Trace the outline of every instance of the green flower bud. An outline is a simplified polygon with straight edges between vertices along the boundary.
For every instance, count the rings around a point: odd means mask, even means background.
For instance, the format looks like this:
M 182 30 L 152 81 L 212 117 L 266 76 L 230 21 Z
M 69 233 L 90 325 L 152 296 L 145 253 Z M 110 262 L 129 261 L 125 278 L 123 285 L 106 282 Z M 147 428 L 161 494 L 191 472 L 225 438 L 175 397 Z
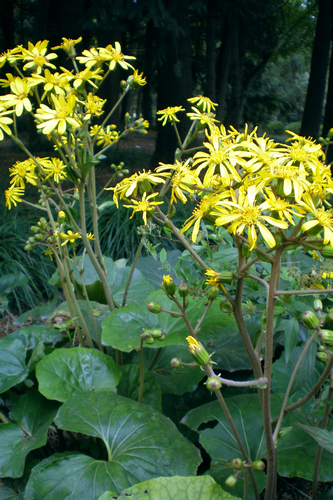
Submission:
M 189 304 L 189 300 L 186 298 L 184 302 L 184 309 L 188 309 L 187 308 Z
M 252 252 L 251 250 L 250 252 L 250 247 L 247 243 L 243 243 L 241 248 L 241 252 L 243 257 L 248 258 L 251 256 Z
M 181 283 L 178 288 L 178 292 L 181 297 L 186 297 L 189 293 L 188 285 L 185 283 Z
M 322 248 L 321 252 L 324 258 L 332 259 L 333 257 L 333 246 L 329 245 L 327 245 Z
M 172 205 L 171 212 L 170 211 L 169 217 L 170 219 L 175 216 L 176 212 L 176 208 L 175 205 Z
M 317 352 L 316 357 L 318 360 L 324 363 L 326 363 L 328 359 L 328 356 L 326 352 Z
M 149 337 L 145 339 L 144 342 L 148 344 L 153 344 L 155 341 L 155 339 L 151 337 Z
M 28 239 L 28 243 L 32 244 L 36 243 L 36 241 L 35 237 L 29 237 Z
M 220 302 L 220 310 L 223 312 L 232 312 L 233 310 L 231 303 L 227 300 L 224 301 Z
M 180 368 L 178 367 L 182 366 L 181 360 L 178 358 L 172 358 L 171 362 L 170 362 L 172 367 L 175 368 Z
M 27 244 L 24 248 L 25 251 L 31 251 L 33 248 L 34 247 L 30 244 Z
M 36 226 L 31 226 L 30 230 L 34 233 L 36 234 L 37 233 L 40 231 L 40 228 Z
M 219 293 L 219 289 L 217 287 L 215 290 L 211 288 L 208 290 L 207 297 L 210 300 L 214 300 L 218 297 Z
M 166 338 L 165 337 L 160 329 L 152 329 L 151 332 L 151 337 L 155 339 L 161 339 L 161 337 L 162 337 Z
M 206 382 L 206 386 L 208 390 L 213 391 L 211 392 L 221 389 L 222 385 L 222 384 L 218 377 L 209 377 Z
M 61 211 L 58 212 L 57 216 L 57 220 L 60 224 L 64 222 L 65 222 L 66 218 L 66 216 L 65 212 L 61 210 Z
M 314 302 L 314 306 L 313 306 L 315 311 L 322 311 L 323 309 L 323 305 L 321 300 L 319 299 L 315 299 Z
M 220 283 L 229 283 L 229 284 L 233 281 L 234 277 L 234 274 L 230 271 L 221 271 L 216 274 L 217 282 Z
M 168 275 L 164 275 L 163 277 L 162 288 L 167 295 L 171 296 L 175 295 L 176 290 L 176 286 L 172 278 Z
M 256 250 L 256 256 L 260 261 L 270 263 L 272 262 L 270 258 L 264 254 L 261 253 Z
M 147 308 L 149 311 L 155 314 L 159 314 L 161 311 L 161 305 L 159 303 L 151 302 L 149 304 L 148 302 Z
M 318 339 L 327 344 L 333 344 L 333 331 L 329 330 L 321 330 L 318 334 Z
M 265 469 L 265 463 L 263 461 L 259 460 L 254 462 L 253 461 L 252 466 L 253 470 L 262 471 Z
M 237 483 L 237 478 L 233 475 L 231 475 L 226 479 L 225 484 L 228 488 L 233 488 Z
M 231 461 L 233 467 L 238 470 L 242 470 L 243 468 L 243 460 L 239 458 L 235 458 L 237 459 L 233 459 L 232 462 Z
M 47 221 L 43 216 L 37 224 L 41 229 L 45 230 L 47 225 Z
M 194 360 L 198 365 L 202 365 L 206 363 L 210 362 L 210 357 L 208 353 L 201 343 L 197 341 L 194 337 L 190 336 L 189 335 L 186 339 L 188 343 L 189 347 L 189 351 Z
M 319 320 L 316 314 L 312 311 L 307 311 L 303 313 L 301 317 L 303 323 L 307 328 L 311 329 L 315 329 L 319 324 Z
M 172 315 L 171 316 L 174 318 L 179 318 L 181 315 L 180 311 L 178 314 L 178 312 L 174 312 L 170 314 Z

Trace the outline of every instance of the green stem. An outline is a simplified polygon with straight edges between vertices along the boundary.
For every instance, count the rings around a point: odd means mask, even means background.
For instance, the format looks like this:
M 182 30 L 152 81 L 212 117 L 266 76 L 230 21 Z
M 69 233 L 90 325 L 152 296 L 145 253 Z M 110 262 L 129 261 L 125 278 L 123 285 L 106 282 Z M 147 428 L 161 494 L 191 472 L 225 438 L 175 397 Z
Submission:
M 312 342 L 315 338 L 318 333 L 316 329 L 315 331 L 306 344 L 301 355 L 298 360 L 296 364 L 291 377 L 287 388 L 282 406 L 277 424 L 273 434 L 273 440 L 275 444 L 282 424 L 285 413 L 285 411 L 291 390 L 297 373 L 302 361 L 310 346 Z
M 248 498 L 248 472 L 246 468 L 244 468 L 244 494 L 243 496 L 244 500 L 247 500 Z
M 159 357 L 162 350 L 162 347 L 159 347 L 156 351 L 148 367 L 148 371 L 151 371 L 153 368 L 158 358 Z
M 143 395 L 144 387 L 144 371 L 143 352 L 143 340 L 141 337 L 140 342 L 139 354 L 140 366 L 140 386 L 139 391 L 138 402 L 141 403 Z
M 320 294 L 333 293 L 333 289 L 307 289 L 305 290 L 299 290 L 279 291 L 277 290 L 275 294 L 276 296 L 283 295 L 307 295 Z
M 318 480 L 319 473 L 322 453 L 323 449 L 320 445 L 318 445 L 315 464 L 314 471 L 312 489 L 312 500 L 317 500 Z M 326 429 L 328 423 L 332 408 L 330 402 L 333 396 L 333 372 L 331 369 L 330 378 L 330 384 L 329 389 L 326 406 L 325 407 L 325 411 L 322 423 L 322 429 Z
M 142 250 L 143 244 L 143 237 L 142 237 L 136 252 L 134 260 L 131 266 L 131 270 L 128 278 L 127 281 L 122 301 L 122 306 L 120 307 L 125 307 L 128 293 L 135 269 Z

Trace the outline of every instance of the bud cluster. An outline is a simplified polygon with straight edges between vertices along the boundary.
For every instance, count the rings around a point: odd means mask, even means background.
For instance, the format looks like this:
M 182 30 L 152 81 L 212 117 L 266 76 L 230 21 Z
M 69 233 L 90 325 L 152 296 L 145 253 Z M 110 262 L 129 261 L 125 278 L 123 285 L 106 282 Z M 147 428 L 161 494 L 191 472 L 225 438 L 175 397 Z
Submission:
M 29 237 L 24 248 L 25 251 L 31 251 L 35 245 L 42 242 L 46 242 L 50 244 L 54 243 L 55 239 L 56 239 L 53 233 L 50 223 L 43 217 L 41 217 L 36 226 L 31 226 L 31 230 L 34 236 Z
M 155 343 L 155 340 L 161 341 L 165 340 L 165 336 L 160 329 L 144 329 L 144 332 L 140 335 L 141 339 L 143 339 L 146 344 L 151 344 Z

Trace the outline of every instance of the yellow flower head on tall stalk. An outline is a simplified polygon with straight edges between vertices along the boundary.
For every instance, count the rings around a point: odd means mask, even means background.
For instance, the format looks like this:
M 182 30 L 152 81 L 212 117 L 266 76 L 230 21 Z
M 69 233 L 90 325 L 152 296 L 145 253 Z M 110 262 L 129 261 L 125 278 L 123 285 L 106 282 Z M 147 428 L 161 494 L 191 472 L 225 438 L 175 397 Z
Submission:
M 36 181 L 37 177 L 35 173 L 35 169 L 36 165 L 29 159 L 21 162 L 17 162 L 13 167 L 9 168 L 10 176 L 14 176 L 13 177 L 10 182 L 13 186 L 17 186 L 23 188 L 25 187 L 25 181 L 33 185 L 36 185 Z
M 0 97 L 0 101 L 2 101 L 4 106 L 7 108 L 11 107 L 15 108 L 15 112 L 17 116 L 21 116 L 24 110 L 24 109 L 29 112 L 32 110 L 32 105 L 28 97 L 30 90 L 32 81 L 28 83 L 28 79 L 22 79 L 16 76 L 10 84 L 10 88 L 13 94 L 8 94 Z
M 54 106 L 54 110 L 44 104 L 40 104 L 40 108 L 37 109 L 35 117 L 39 123 L 37 128 L 42 130 L 43 134 L 47 135 L 56 129 L 57 133 L 61 135 L 65 133 L 68 126 L 75 129 L 81 127 L 78 121 L 72 117 L 76 102 L 76 98 L 72 93 L 67 99 L 61 94 L 57 97 L 53 94 L 50 95 Z
M 206 125 L 210 127 L 212 127 L 217 120 L 214 117 L 215 115 L 211 113 L 203 113 L 198 109 L 195 107 L 191 107 L 191 108 L 193 112 L 187 113 L 187 116 L 193 121 L 197 121 L 202 125 Z
M 7 62 L 11 65 L 15 65 L 17 61 L 22 60 L 22 45 L 20 45 L 12 49 L 10 49 L 0 55 L 0 69 Z
M 81 64 L 85 64 L 85 66 L 89 69 L 96 65 L 99 67 L 101 66 L 104 61 L 105 63 L 105 58 L 101 55 L 100 50 L 101 49 L 97 50 L 94 46 L 89 50 L 85 50 L 83 51 L 81 56 L 77 56 L 76 58 Z
M 324 239 L 323 241 L 324 245 L 329 244 L 333 246 L 333 210 L 325 210 L 325 207 L 317 208 L 314 204 L 312 198 L 307 192 L 303 196 L 303 200 L 298 203 L 308 212 L 315 216 L 310 220 L 304 223 L 301 228 L 303 232 L 307 231 L 319 225 L 324 231 Z
M 62 49 L 70 56 L 68 57 L 75 57 L 76 53 L 75 47 L 74 46 L 82 41 L 82 36 L 77 39 L 73 39 L 62 37 L 63 42 L 62 42 L 60 46 L 58 46 L 52 47 L 53 50 Z
M 308 178 L 309 181 L 311 181 L 308 191 L 316 205 L 320 204 L 324 202 L 329 205 L 327 199 L 327 195 L 333 193 L 333 183 L 331 175 L 331 167 L 322 163 L 318 160 L 317 163 L 316 168 L 312 168 L 313 175 Z
M 9 210 L 11 209 L 11 205 L 17 206 L 17 203 L 22 201 L 21 197 L 24 195 L 24 189 L 20 187 L 10 186 L 5 192 L 5 200 L 6 205 Z
M 119 42 L 115 42 L 115 46 L 109 45 L 104 48 L 98 48 L 100 54 L 104 59 L 104 61 L 109 62 L 109 68 L 111 71 L 115 69 L 118 63 L 122 68 L 126 70 L 130 68 L 134 70 L 133 66 L 126 61 L 130 60 L 134 60 L 137 58 L 133 56 L 128 56 L 124 55 L 121 51 L 121 46 Z
M 142 212 L 142 215 L 145 225 L 147 225 L 147 213 L 150 211 L 154 210 L 154 207 L 158 205 L 163 204 L 163 201 L 149 201 L 153 198 L 159 195 L 159 193 L 153 193 L 148 196 L 146 192 L 144 192 L 142 198 L 140 201 L 133 199 L 131 201 L 133 205 L 124 205 L 124 207 L 128 208 L 132 208 L 133 210 L 132 214 L 130 218 L 132 218 L 136 212 Z
M 284 230 L 288 228 L 288 223 L 262 214 L 265 209 L 262 205 L 256 205 L 256 198 L 257 190 L 255 185 L 250 185 L 246 191 L 242 186 L 239 190 L 237 203 L 233 201 L 225 200 L 221 202 L 222 206 L 218 206 L 219 201 L 215 206 L 216 211 L 212 211 L 212 215 L 218 216 L 215 222 L 216 226 L 224 226 L 232 223 L 228 228 L 229 232 L 235 234 L 242 234 L 246 228 L 251 251 L 256 247 L 257 237 L 257 230 L 258 228 L 264 240 L 270 248 L 274 247 L 276 243 L 274 236 L 264 224 L 267 223 Z M 231 207 L 226 214 L 226 207 Z
M 308 173 L 297 166 L 288 166 L 283 164 L 273 163 L 267 170 L 263 169 L 258 172 L 259 177 L 264 180 L 267 185 L 269 182 L 272 186 L 272 181 L 277 184 L 275 188 L 279 196 L 290 196 L 293 194 L 296 200 L 297 201 L 301 199 L 303 192 L 309 190 L 310 183 L 307 179 Z
M 93 80 L 102 80 L 102 76 L 99 74 L 101 70 L 101 69 L 94 70 L 92 71 L 88 68 L 86 68 L 82 71 L 78 73 L 73 75 L 73 73 L 69 71 L 65 68 L 61 67 L 61 68 L 66 76 L 70 78 L 71 76 L 74 80 L 74 81 L 73 85 L 75 89 L 77 89 L 83 84 L 87 82 L 95 88 L 97 89 L 98 88 L 94 82 Z
M 188 165 L 190 161 L 183 163 L 176 160 L 175 164 L 166 164 L 160 163 L 160 166 L 156 168 L 156 172 L 162 172 L 166 170 L 171 172 L 163 175 L 169 177 L 171 174 L 171 182 L 172 188 L 170 202 L 172 204 L 177 202 L 177 198 L 185 204 L 188 201 L 184 193 L 185 192 L 193 195 L 195 186 L 201 187 L 202 185 L 201 181 L 194 171 L 190 169 Z
M 287 165 L 296 165 L 303 169 L 308 168 L 312 169 L 316 167 L 317 160 L 321 157 L 325 160 L 325 156 L 321 148 L 321 144 L 317 144 L 310 138 L 306 138 L 299 136 L 291 131 L 286 131 L 293 136 L 287 140 L 290 141 L 294 141 L 291 145 L 285 146 L 282 150 L 284 153 Z
M 57 158 L 52 158 L 48 163 L 43 165 L 44 167 L 45 173 L 47 173 L 48 174 L 45 180 L 51 177 L 53 177 L 54 182 L 59 183 L 64 180 L 67 176 L 66 170 L 66 166 L 62 161 Z
M 192 242 L 195 243 L 197 239 L 200 227 L 201 220 L 209 215 L 211 211 L 211 207 L 213 206 L 217 199 L 215 194 L 205 195 L 200 202 L 194 209 L 192 215 L 185 221 L 183 229 L 181 231 L 181 235 L 186 231 L 194 224 L 192 235 Z
M 133 82 L 134 86 L 142 86 L 146 85 L 146 77 L 143 77 L 143 72 L 139 73 L 137 69 L 135 69 L 133 75 L 132 75 L 128 78 L 133 79 Z
M 264 194 L 265 201 L 260 205 L 262 210 L 270 210 L 270 212 L 274 212 L 278 214 L 281 220 L 287 219 L 290 224 L 295 225 L 292 215 L 299 217 L 303 216 L 305 212 L 301 208 L 296 206 L 301 213 L 298 213 L 293 210 L 293 206 L 285 200 L 275 196 L 274 192 L 270 188 L 266 188 L 267 195 Z
M 264 168 L 268 168 L 284 155 L 283 154 L 272 140 L 262 137 L 251 137 L 252 140 L 248 140 L 241 143 L 242 147 L 248 151 L 244 151 L 243 156 L 248 160 L 242 165 L 246 172 L 251 173 L 255 173 L 260 170 Z
M 127 178 L 118 183 L 114 188 L 106 188 L 106 190 L 113 190 L 114 192 L 113 199 L 118 209 L 119 205 L 119 199 L 127 199 L 131 197 L 137 197 L 138 188 L 141 193 L 148 192 L 152 190 L 150 185 L 155 185 L 159 183 L 165 183 L 165 180 L 162 178 L 164 174 L 155 173 L 151 173 L 151 171 L 146 172 L 143 169 L 143 172 L 138 172 Z
M 23 70 L 29 69 L 33 70 L 38 74 L 40 74 L 44 66 L 54 69 L 57 68 L 49 61 L 56 58 L 58 58 L 57 54 L 53 53 L 46 54 L 47 52 L 47 46 L 49 42 L 48 40 L 47 40 L 37 42 L 35 46 L 30 42 L 28 42 L 28 49 L 22 48 L 23 61 L 29 61 L 23 66 Z
M 84 118 L 84 120 L 87 120 L 91 118 L 91 116 L 95 116 L 97 117 L 104 113 L 103 109 L 102 109 L 106 101 L 106 99 L 104 100 L 94 95 L 90 92 L 87 96 L 86 100 L 83 103 L 85 107 L 86 111 Z
M 61 240 L 63 240 L 63 243 L 62 241 L 61 246 L 63 246 L 67 244 L 68 242 L 73 243 L 78 239 L 82 238 L 81 237 L 81 236 L 78 232 L 74 233 L 70 230 L 68 230 L 66 234 L 62 232 L 61 231 L 59 235 Z
M 71 88 L 69 82 L 75 76 L 57 72 L 53 74 L 46 68 L 44 72 L 44 76 L 42 75 L 32 75 L 32 78 L 40 82 L 40 83 L 44 83 L 44 93 L 41 100 L 43 100 L 45 96 L 48 92 L 54 92 L 59 95 L 60 94 L 64 95 L 69 92 Z
M 0 108 L 0 141 L 4 139 L 4 136 L 3 131 L 9 135 L 11 135 L 11 129 L 7 126 L 14 122 L 13 121 L 13 120 L 6 115 L 14 113 L 11 111 L 5 111 L 5 108 L 1 107 Z
M 185 111 L 185 109 L 180 106 L 175 106 L 173 107 L 168 107 L 165 109 L 159 111 L 158 110 L 156 114 L 161 116 L 158 120 L 158 121 L 162 121 L 162 126 L 166 125 L 167 121 L 169 121 L 172 123 L 181 121 L 177 118 L 176 113 L 177 113 L 181 111 Z
M 97 126 L 92 127 L 90 134 L 91 135 L 96 135 L 97 132 L 97 139 L 96 143 L 99 147 L 101 145 L 103 148 L 112 144 L 118 141 L 119 137 L 119 133 L 116 130 L 116 125 L 112 124 L 111 125 L 107 125 L 105 128 L 101 128 Z
M 191 98 L 187 99 L 190 103 L 195 104 L 199 108 L 201 108 L 203 112 L 211 113 L 211 110 L 215 111 L 215 107 L 219 105 L 217 103 L 213 103 L 208 97 L 205 97 L 201 95 Z

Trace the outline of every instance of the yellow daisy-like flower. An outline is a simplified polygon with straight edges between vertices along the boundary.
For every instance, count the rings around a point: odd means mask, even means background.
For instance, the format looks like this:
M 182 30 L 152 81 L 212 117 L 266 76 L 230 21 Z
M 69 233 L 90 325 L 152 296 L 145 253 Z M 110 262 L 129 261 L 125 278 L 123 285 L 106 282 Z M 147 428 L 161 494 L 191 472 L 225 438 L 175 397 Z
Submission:
M 63 42 L 62 42 L 60 46 L 56 46 L 51 48 L 54 50 L 59 49 L 63 49 L 70 57 L 74 57 L 76 54 L 75 48 L 74 46 L 82 41 L 82 36 L 77 39 L 73 39 L 62 37 Z
M 268 138 L 262 137 L 251 137 L 252 140 L 243 141 L 241 144 L 244 149 L 248 150 L 243 153 L 245 159 L 250 158 L 243 165 L 244 169 L 249 173 L 254 173 L 260 170 L 265 167 L 269 168 L 273 164 L 280 158 L 283 156 L 283 153 L 277 148 L 275 143 Z
M 193 351 L 194 352 L 201 347 L 198 341 L 192 336 L 189 336 L 185 338 L 187 339 L 189 349 Z
M 264 169 L 259 171 L 259 177 L 263 179 L 267 183 L 277 179 L 277 185 L 276 189 L 279 196 L 290 196 L 293 192 L 296 201 L 300 201 L 303 192 L 308 190 L 310 186 L 310 183 L 307 179 L 308 173 L 296 166 L 291 166 L 275 163 L 270 166 L 269 170 Z
M 88 240 L 90 240 L 90 241 L 95 239 L 94 234 L 90 232 L 86 234 L 88 235 L 87 236 Z
M 190 103 L 195 104 L 196 102 L 197 107 L 201 107 L 203 112 L 211 113 L 211 108 L 214 112 L 215 111 L 215 107 L 219 105 L 217 103 L 213 103 L 208 97 L 205 97 L 201 95 L 195 97 L 187 99 Z
M 298 203 L 308 212 L 313 214 L 314 218 L 304 223 L 301 228 L 303 232 L 307 231 L 317 226 L 321 226 L 324 231 L 324 237 L 323 241 L 324 245 L 329 244 L 333 246 L 333 210 L 325 210 L 325 207 L 320 208 L 316 208 L 311 197 L 308 193 L 304 193 L 303 200 Z
M 68 230 L 66 234 L 62 232 L 61 231 L 59 235 L 61 240 L 63 240 L 63 243 L 61 243 L 61 246 L 63 246 L 67 244 L 68 242 L 73 243 L 77 240 L 75 239 L 80 239 L 81 237 L 81 236 L 78 232 L 74 233 L 70 230 Z
M 10 86 L 12 94 L 8 94 L 0 97 L 0 101 L 3 101 L 3 104 L 6 108 L 11 107 L 15 107 L 15 112 L 17 116 L 21 116 L 24 110 L 29 111 L 29 113 L 32 109 L 32 105 L 28 97 L 30 90 L 32 81 L 28 86 L 28 80 L 17 77 L 11 81 Z
M 132 208 L 133 212 L 130 218 L 132 218 L 136 212 L 142 212 L 142 216 L 145 223 L 147 226 L 147 212 L 148 212 L 154 209 L 154 207 L 158 205 L 163 204 L 163 201 L 148 201 L 155 197 L 159 195 L 159 193 L 153 193 L 148 196 L 147 197 L 147 192 L 143 193 L 142 200 L 138 201 L 133 199 L 130 201 L 135 205 L 123 205 L 127 208 Z
M 87 82 L 95 88 L 97 89 L 98 88 L 94 82 L 93 80 L 102 80 L 102 76 L 98 73 L 100 73 L 101 69 L 99 69 L 92 71 L 88 68 L 87 68 L 82 71 L 78 73 L 73 75 L 72 72 L 71 72 L 66 69 L 62 67 L 61 68 L 66 76 L 71 77 L 75 80 L 74 81 L 73 85 L 75 89 L 77 89 L 83 84 Z
M 104 128 L 101 128 L 97 126 L 98 128 L 97 130 L 96 127 L 92 127 L 90 134 L 92 134 L 96 135 L 97 132 L 97 139 L 96 143 L 98 146 L 101 145 L 104 147 L 108 146 L 118 141 L 119 137 L 119 133 L 116 130 L 116 125 L 110 124 L 112 125 L 108 125 Z
M 43 100 L 47 92 L 54 92 L 59 95 L 60 94 L 65 95 L 71 88 L 69 82 L 75 76 L 57 72 L 53 74 L 46 68 L 43 75 L 32 75 L 34 79 L 39 81 L 40 83 L 44 83 L 44 93 L 42 97 Z
M 143 72 L 140 73 L 142 74 L 139 74 L 137 69 L 136 69 L 129 79 L 130 80 L 132 79 L 134 86 L 142 86 L 146 85 L 146 77 L 143 77 Z
M 8 126 L 9 125 L 14 121 L 6 115 L 14 113 L 11 111 L 5 111 L 5 108 L 1 107 L 0 108 L 0 141 L 4 139 L 4 136 L 3 131 L 5 131 L 9 136 L 12 132 Z
M 294 140 L 294 142 L 290 145 L 286 146 L 282 150 L 284 154 L 287 161 L 286 165 L 296 165 L 303 169 L 307 167 L 311 169 L 316 167 L 316 163 L 319 157 L 323 156 L 323 160 L 325 160 L 325 156 L 321 148 L 321 145 L 316 143 L 310 138 L 307 139 L 296 134 L 290 131 L 286 131 L 293 136 L 287 140 L 289 141 Z
M 51 160 L 43 165 L 46 174 L 47 173 L 48 174 L 45 180 L 53 176 L 53 180 L 57 183 L 59 183 L 65 179 L 66 177 L 67 179 L 67 174 L 65 170 L 66 166 L 60 159 L 56 158 L 52 158 Z
M 168 177 L 172 174 L 171 181 L 172 189 L 171 194 L 171 198 L 170 200 L 171 204 L 177 202 L 177 198 L 185 204 L 188 201 L 184 193 L 185 192 L 193 195 L 194 190 L 193 187 L 198 186 L 203 186 L 199 178 L 194 171 L 191 170 L 188 165 L 188 161 L 184 163 L 182 163 L 176 160 L 175 165 L 160 163 L 160 166 L 156 168 L 156 172 L 162 172 L 169 169 L 172 173 L 163 174 Z
M 160 183 L 165 183 L 165 180 L 162 178 L 163 174 L 156 173 L 151 173 L 151 171 L 146 172 L 143 169 L 143 172 L 138 172 L 127 178 L 118 183 L 114 188 L 106 188 L 106 190 L 113 190 L 114 192 L 113 199 L 118 209 L 119 205 L 119 199 L 127 199 L 131 197 L 136 197 L 138 189 L 142 193 L 151 191 L 151 186 Z
M 98 50 L 94 47 L 93 47 L 89 50 L 85 50 L 83 51 L 81 56 L 77 56 L 76 58 L 81 64 L 85 64 L 86 67 L 90 69 L 91 68 L 96 65 L 99 67 L 101 66 L 104 61 L 105 63 L 105 58 L 100 54 L 100 50 Z
M 45 65 L 54 69 L 57 68 L 49 61 L 58 57 L 56 53 L 50 53 L 46 55 L 47 51 L 48 40 L 42 41 L 37 42 L 35 46 L 30 42 L 28 42 L 28 49 L 22 48 L 22 52 L 23 60 L 28 62 L 23 66 L 23 70 L 32 69 L 39 75 Z
M 121 51 L 121 46 L 119 42 L 115 42 L 115 46 L 109 45 L 104 48 L 98 48 L 102 57 L 106 61 L 110 61 L 109 66 L 109 70 L 114 70 L 118 63 L 122 68 L 126 70 L 130 68 L 134 70 L 133 66 L 126 61 L 130 60 L 134 60 L 137 58 L 133 56 L 128 56 L 124 55 Z
M 12 186 L 6 190 L 5 195 L 6 205 L 10 211 L 11 207 L 11 203 L 12 204 L 17 207 L 17 203 L 22 201 L 21 197 L 24 195 L 24 188 Z
M 255 202 L 256 194 L 256 187 L 253 185 L 248 187 L 247 193 L 242 187 L 239 191 L 238 203 L 233 201 L 225 200 L 221 202 L 222 206 L 215 205 L 215 211 L 212 211 L 212 215 L 218 216 L 215 222 L 216 226 L 224 226 L 230 223 L 232 224 L 227 228 L 229 232 L 235 234 L 241 234 L 247 229 L 250 251 L 256 247 L 257 237 L 257 230 L 258 228 L 264 240 L 271 249 L 276 245 L 275 238 L 268 228 L 264 224 L 264 222 L 279 228 L 284 229 L 288 229 L 288 223 L 284 221 L 278 220 L 272 217 L 263 215 L 262 211 L 266 209 L 261 205 L 257 206 Z M 230 205 L 230 210 L 226 214 L 226 208 Z M 219 211 L 222 212 L 221 216 Z
M 91 118 L 91 116 L 99 116 L 104 112 L 103 109 L 102 109 L 106 101 L 106 99 L 104 100 L 94 95 L 90 92 L 87 97 L 87 98 L 83 103 L 86 109 L 86 113 L 83 120 L 87 120 Z
M 35 164 L 29 159 L 21 162 L 17 162 L 13 167 L 9 168 L 10 174 L 13 178 L 11 179 L 10 183 L 16 186 L 23 188 L 25 187 L 25 181 L 33 185 L 36 185 L 36 181 L 37 177 L 35 174 Z
M 266 189 L 267 196 L 264 194 L 266 201 L 260 205 L 262 210 L 268 209 L 272 212 L 277 212 L 281 220 L 287 219 L 290 224 L 295 225 L 292 215 L 299 217 L 303 216 L 305 212 L 298 207 L 302 214 L 300 214 L 292 210 L 293 206 L 284 200 L 276 197 L 271 189 L 267 188 Z
M 162 121 L 162 126 L 166 125 L 167 121 L 169 121 L 172 123 L 181 121 L 176 117 L 176 113 L 180 112 L 181 111 L 185 111 L 185 109 L 180 106 L 176 106 L 174 107 L 167 107 L 166 109 L 158 111 L 157 112 L 156 114 L 161 116 L 158 120 L 158 121 Z
M 211 113 L 203 113 L 195 107 L 190 108 L 194 111 L 191 113 L 192 112 L 186 114 L 190 119 L 191 120 L 199 121 L 201 125 L 207 125 L 211 128 L 217 120 L 213 118 L 215 115 Z
M 44 104 L 40 104 L 40 108 L 36 110 L 35 118 L 40 122 L 37 126 L 38 129 L 42 129 L 43 134 L 49 135 L 55 128 L 60 135 L 65 133 L 68 126 L 75 129 L 81 127 L 78 121 L 72 117 L 74 108 L 76 103 L 76 98 L 72 93 L 67 99 L 61 94 L 57 97 L 53 94 L 50 95 L 55 109 L 52 109 Z
M 195 243 L 197 239 L 200 227 L 201 220 L 205 217 L 209 215 L 211 211 L 211 206 L 215 203 L 216 199 L 215 195 L 205 195 L 202 199 L 198 205 L 194 209 L 192 215 L 185 221 L 183 229 L 181 231 L 181 235 L 186 231 L 194 224 L 192 235 L 192 242 Z

